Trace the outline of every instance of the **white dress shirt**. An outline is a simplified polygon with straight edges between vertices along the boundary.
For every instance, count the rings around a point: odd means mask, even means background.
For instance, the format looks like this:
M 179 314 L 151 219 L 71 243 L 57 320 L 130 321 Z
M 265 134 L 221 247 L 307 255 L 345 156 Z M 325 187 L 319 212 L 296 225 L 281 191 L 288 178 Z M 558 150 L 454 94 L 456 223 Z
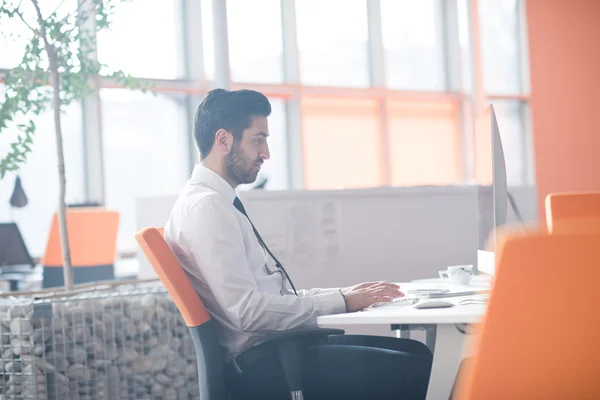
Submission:
M 305 326 L 316 326 L 317 316 L 345 312 L 345 302 L 338 289 L 323 289 L 299 290 L 297 298 L 284 283 L 284 274 L 279 270 L 258 241 L 248 219 L 234 207 L 235 191 L 220 175 L 198 163 L 177 200 L 165 228 L 165 239 L 188 276 L 210 314 L 221 326 L 220 343 L 228 349 L 228 356 L 235 356 L 247 347 L 263 338 L 270 332 Z

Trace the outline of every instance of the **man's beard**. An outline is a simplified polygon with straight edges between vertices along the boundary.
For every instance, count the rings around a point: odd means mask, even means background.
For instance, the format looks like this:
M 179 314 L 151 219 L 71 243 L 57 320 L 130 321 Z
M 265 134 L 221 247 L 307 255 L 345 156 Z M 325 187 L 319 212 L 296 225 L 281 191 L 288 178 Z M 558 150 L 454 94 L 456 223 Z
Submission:
M 262 160 L 255 160 L 251 162 L 246 161 L 244 157 L 245 154 L 238 144 L 234 142 L 231 152 L 224 157 L 224 169 L 229 179 L 237 184 L 246 184 L 254 182 L 257 177 L 258 171 L 254 171 L 253 167 L 255 163 L 262 163 Z

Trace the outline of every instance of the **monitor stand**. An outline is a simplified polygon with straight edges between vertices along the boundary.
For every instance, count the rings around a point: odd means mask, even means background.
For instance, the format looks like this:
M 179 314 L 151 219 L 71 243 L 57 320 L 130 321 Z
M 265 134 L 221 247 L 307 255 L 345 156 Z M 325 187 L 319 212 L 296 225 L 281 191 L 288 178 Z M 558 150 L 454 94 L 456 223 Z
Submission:
M 477 271 L 485 273 L 491 275 L 495 275 L 495 251 L 490 251 L 478 249 L 477 254 Z M 510 192 L 507 192 L 509 202 L 512 210 L 515 215 L 521 224 L 525 227 L 525 223 L 521 213 L 513 196 Z
M 507 196 L 513 212 L 516 216 L 519 221 L 520 221 L 524 226 L 525 222 L 521 214 L 517 205 L 516 201 L 511 193 L 507 191 Z
M 488 274 L 493 276 L 495 273 L 495 252 L 491 251 L 479 250 L 477 252 L 477 272 L 482 273 Z

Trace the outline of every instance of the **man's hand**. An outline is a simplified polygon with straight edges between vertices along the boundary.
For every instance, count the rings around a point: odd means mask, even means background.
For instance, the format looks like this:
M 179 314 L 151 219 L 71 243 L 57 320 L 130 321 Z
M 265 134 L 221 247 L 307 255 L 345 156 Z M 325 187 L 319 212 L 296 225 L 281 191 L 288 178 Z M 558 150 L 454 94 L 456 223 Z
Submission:
M 346 312 L 355 312 L 376 303 L 380 303 L 391 302 L 394 298 L 403 297 L 404 295 L 400 290 L 398 285 L 386 282 L 369 282 L 341 289 L 341 293 L 344 295 L 346 302 Z

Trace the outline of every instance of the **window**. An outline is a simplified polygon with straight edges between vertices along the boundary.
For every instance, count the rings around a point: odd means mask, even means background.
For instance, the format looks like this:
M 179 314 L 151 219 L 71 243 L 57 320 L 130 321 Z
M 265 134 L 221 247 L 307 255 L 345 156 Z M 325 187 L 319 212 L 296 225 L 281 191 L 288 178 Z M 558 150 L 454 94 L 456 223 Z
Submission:
M 444 46 L 442 39 L 441 2 L 434 0 L 381 0 L 382 35 L 385 52 L 385 61 L 387 86 L 394 89 L 415 90 L 437 90 L 442 91 L 446 89 L 445 75 Z
M 265 188 L 269 190 L 284 190 L 289 189 L 289 167 L 287 147 L 287 142 L 285 102 L 279 99 L 270 99 L 272 107 L 272 114 L 268 119 L 270 136 L 268 141 L 270 152 L 270 159 L 264 163 L 258 179 L 267 178 L 268 182 Z
M 525 116 L 527 112 L 527 108 L 525 103 L 517 100 L 488 100 L 489 103 L 493 104 L 500 133 L 504 155 L 506 168 L 507 182 L 508 186 L 515 186 L 528 184 L 526 160 L 528 155 L 526 150 L 525 141 L 527 135 L 525 127 Z M 492 154 L 492 139 L 489 135 L 489 131 L 483 130 L 483 136 L 478 136 L 475 143 L 476 147 L 476 178 L 479 183 L 490 183 L 493 175 Z
M 37 127 L 32 147 L 32 151 L 18 173 L 8 173 L 0 183 L 0 221 L 15 221 L 19 227 L 32 257 L 41 257 L 44 253 L 52 216 L 57 211 L 59 195 L 59 186 L 53 110 L 49 109 L 33 119 Z M 68 107 L 61 116 L 61 123 L 67 185 L 66 204 L 83 202 L 85 197 L 83 166 L 82 119 L 81 104 L 75 103 Z M 22 185 L 28 199 L 28 203 L 24 208 L 12 209 L 9 202 L 17 175 L 21 177 Z M 11 143 L 13 143 L 17 135 L 17 129 L 10 126 L 3 131 L 0 143 L 0 157 L 4 157 Z M 0 96 L 4 96 L 4 87 L 0 85 Z M 22 117 L 19 121 L 25 121 Z
M 231 74 L 231 79 L 235 81 L 248 82 L 281 83 L 283 79 L 282 54 L 282 33 L 280 0 L 228 0 L 227 5 L 228 30 L 229 34 L 229 51 Z
M 215 67 L 215 63 L 213 25 L 212 0 L 201 0 L 201 8 L 202 40 L 205 73 L 205 77 L 210 80 L 214 79 Z
M 525 141 L 526 134 L 524 117 L 525 119 L 526 106 L 523 102 L 515 100 L 492 100 L 496 114 L 505 157 L 507 180 L 508 185 L 522 185 L 526 184 L 526 167 L 525 162 L 526 158 Z
M 8 69 L 13 68 L 20 64 L 23 57 L 26 44 L 29 40 L 32 34 L 24 24 L 22 21 L 15 17 L 11 19 L 3 15 L 0 18 L 0 24 L 1 28 L 0 41 L 0 68 L 4 68 Z
M 493 104 L 495 109 L 504 151 L 508 185 L 524 185 L 534 183 L 529 181 L 528 159 L 532 156 L 528 153 L 526 142 L 528 135 L 525 120 L 528 115 L 526 84 L 523 80 L 524 74 L 521 54 L 522 48 L 521 26 L 522 14 L 521 0 L 508 0 L 486 1 L 481 0 L 477 2 L 478 15 L 470 15 L 471 11 L 468 0 L 458 0 L 459 22 L 459 37 L 462 54 L 469 60 L 471 59 L 470 29 L 469 24 L 474 18 L 478 18 L 481 64 L 483 75 L 483 82 L 474 82 L 471 68 L 463 68 L 464 89 L 468 91 L 475 90 L 474 96 L 485 96 L 487 103 Z M 475 180 L 480 183 L 490 182 L 492 175 L 492 158 L 491 139 L 475 137 Z
M 380 116 L 380 105 L 378 101 L 369 99 L 323 98 L 305 98 L 302 102 L 303 159 L 304 179 L 306 189 L 333 189 L 371 187 L 382 185 L 381 167 Z
M 250 184 L 241 185 L 236 189 L 241 190 L 248 190 L 266 180 L 265 190 L 288 190 L 290 185 L 289 178 L 289 160 L 287 148 L 286 116 L 285 101 L 278 99 L 269 99 L 272 107 L 272 112 L 268 119 L 269 133 L 268 144 L 271 158 L 264 163 L 257 177 L 256 181 Z
M 479 26 L 481 38 L 481 49 L 485 92 L 489 94 L 519 94 L 521 90 L 521 78 L 519 24 L 517 0 L 498 0 L 494 1 L 479 1 Z
M 26 44 L 29 42 L 33 35 L 27 26 L 16 16 L 8 18 L 3 14 L 0 18 L 1 33 L 0 36 L 0 68 L 10 69 L 19 65 L 23 57 Z M 77 8 L 77 4 L 76 0 L 47 0 L 39 2 L 40 9 L 43 17 L 46 17 L 56 11 L 58 17 L 63 17 L 70 13 L 75 16 Z M 9 1 L 8 4 L 11 8 L 19 4 L 19 8 L 23 14 L 25 19 L 31 27 L 35 28 L 36 24 L 37 16 L 33 5 L 30 1 L 24 2 Z
M 492 122 L 490 118 L 491 116 L 486 113 L 476 121 L 474 135 L 474 164 L 475 170 L 474 172 L 475 184 L 480 185 L 492 185 L 494 175 L 493 162 L 493 151 L 492 144 L 493 138 L 489 127 L 491 126 Z
M 461 69 L 461 77 L 462 91 L 468 93 L 472 93 L 474 86 L 472 59 L 473 58 L 470 30 L 470 24 L 471 18 L 468 0 L 457 0 L 458 24 L 458 34 L 460 51 Z
M 438 185 L 457 184 L 461 178 L 461 157 L 459 145 L 458 104 L 450 102 L 423 102 L 391 101 L 388 108 L 390 140 L 389 146 L 390 150 L 391 176 L 392 184 L 396 186 L 421 185 Z
M 162 95 L 155 95 L 121 89 L 102 89 L 101 93 L 106 207 L 120 211 L 120 224 L 118 242 L 119 250 L 135 250 L 136 244 L 134 236 L 136 232 L 135 217 L 135 198 L 150 196 L 175 195 L 179 193 L 189 175 L 188 152 L 186 142 L 188 133 L 186 129 L 183 101 Z
M 369 86 L 367 9 L 365 0 L 304 0 L 296 2 L 296 12 L 297 22 L 300 72 L 301 82 L 308 85 L 323 86 L 338 86 L 365 87 Z
M 182 70 L 178 50 L 178 46 L 180 42 L 178 31 L 180 24 L 177 10 L 178 0 L 145 0 L 124 3 L 118 5 L 113 17 L 114 21 L 109 29 L 98 34 L 98 59 L 112 70 L 120 70 L 138 77 L 148 78 L 171 79 L 180 78 Z

